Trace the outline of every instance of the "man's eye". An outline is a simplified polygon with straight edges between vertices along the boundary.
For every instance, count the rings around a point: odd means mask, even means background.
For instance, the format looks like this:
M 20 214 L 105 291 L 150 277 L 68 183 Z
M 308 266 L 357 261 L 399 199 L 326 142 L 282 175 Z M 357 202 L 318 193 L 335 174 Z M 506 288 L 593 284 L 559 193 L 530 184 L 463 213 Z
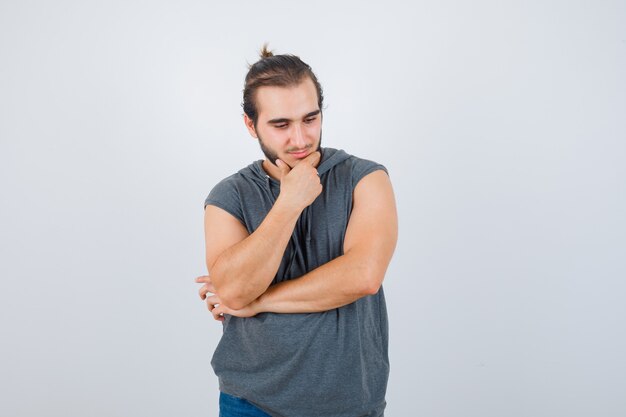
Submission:
M 311 118 L 309 119 L 305 119 L 305 123 L 311 123 L 317 119 L 315 118 Z
M 275 125 L 276 128 L 282 129 L 287 127 L 287 125 L 285 124 L 281 124 L 283 125 Z

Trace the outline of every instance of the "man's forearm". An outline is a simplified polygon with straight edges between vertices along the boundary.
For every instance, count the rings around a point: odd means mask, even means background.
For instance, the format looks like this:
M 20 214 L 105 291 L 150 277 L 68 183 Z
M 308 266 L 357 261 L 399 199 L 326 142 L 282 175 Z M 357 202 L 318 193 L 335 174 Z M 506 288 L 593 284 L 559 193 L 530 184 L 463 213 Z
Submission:
M 286 247 L 288 243 L 300 213 L 297 209 L 281 203 L 279 198 L 258 228 L 248 237 L 221 253 L 212 266 L 209 272 L 216 288 L 225 303 L 234 308 L 240 308 L 245 306 L 265 292 L 272 281 L 280 265 Z
M 340 307 L 351 303 L 364 296 L 374 294 L 378 291 L 382 282 L 386 268 L 383 269 L 372 262 L 368 262 L 360 258 L 358 254 L 352 254 L 348 253 L 334 259 L 299 278 L 279 283 L 270 287 L 258 299 L 253 302 L 254 309 L 258 312 L 293 313 L 321 312 Z

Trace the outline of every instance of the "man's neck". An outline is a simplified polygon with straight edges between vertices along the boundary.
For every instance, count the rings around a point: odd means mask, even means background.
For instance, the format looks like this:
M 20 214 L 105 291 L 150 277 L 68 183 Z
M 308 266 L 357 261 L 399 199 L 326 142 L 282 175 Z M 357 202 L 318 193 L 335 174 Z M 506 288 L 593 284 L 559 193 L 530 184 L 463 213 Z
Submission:
M 280 179 L 281 173 L 279 168 L 268 160 L 269 159 L 265 159 L 262 164 L 262 166 L 266 174 L 270 176 L 272 178 L 276 180 L 280 181 Z

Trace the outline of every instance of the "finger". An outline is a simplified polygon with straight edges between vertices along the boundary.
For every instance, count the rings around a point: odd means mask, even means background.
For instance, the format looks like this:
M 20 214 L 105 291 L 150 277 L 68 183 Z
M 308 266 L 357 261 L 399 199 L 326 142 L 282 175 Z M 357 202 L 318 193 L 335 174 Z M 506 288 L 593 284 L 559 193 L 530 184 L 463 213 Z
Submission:
M 195 277 L 195 282 L 199 283 L 206 282 L 210 282 L 210 276 L 208 275 L 202 275 L 204 276 L 200 276 L 196 278 Z
M 291 170 L 289 166 L 283 161 L 279 159 L 277 159 L 276 162 L 277 167 L 280 169 L 281 177 L 281 178 L 288 174 L 290 171 Z
M 213 315 L 213 311 L 221 306 L 219 304 L 215 304 L 207 302 L 207 308 Z
M 208 297 L 206 297 L 205 301 L 207 305 L 207 308 L 211 311 L 217 306 L 221 304 L 221 301 L 217 295 L 212 295 Z
M 223 317 L 224 312 L 224 308 L 221 306 L 216 306 L 211 312 L 212 314 L 214 319 L 218 321 L 223 321 L 224 319 L 224 315 Z
M 221 304 L 221 301 L 218 295 L 213 294 L 213 295 L 207 297 L 206 299 L 207 303 L 211 303 L 215 305 Z
M 209 293 L 215 293 L 215 291 L 210 287 L 213 287 L 208 284 L 206 284 L 200 288 L 199 291 L 200 298 L 204 300 L 206 298 L 206 294 Z
M 216 291 L 211 279 L 210 276 L 206 275 L 206 276 L 197 277 L 195 281 L 198 283 L 205 283 L 205 286 L 207 286 L 209 292 L 215 293 Z
M 316 151 L 306 157 L 306 158 L 303 160 L 308 162 L 313 166 L 314 166 L 320 161 L 321 155 L 319 151 Z

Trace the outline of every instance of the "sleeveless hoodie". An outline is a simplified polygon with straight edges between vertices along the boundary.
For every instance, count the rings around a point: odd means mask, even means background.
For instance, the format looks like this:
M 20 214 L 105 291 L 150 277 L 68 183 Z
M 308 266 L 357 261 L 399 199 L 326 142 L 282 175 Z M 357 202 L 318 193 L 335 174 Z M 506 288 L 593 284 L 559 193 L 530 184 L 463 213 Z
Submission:
M 261 313 L 248 319 L 226 315 L 223 324 L 223 333 L 211 361 L 221 391 L 247 400 L 274 417 L 381 417 L 386 406 L 385 395 L 389 371 L 387 313 L 382 286 L 377 294 L 363 297 L 348 305 L 320 313 L 285 314 Z M 353 189 L 364 176 L 377 170 L 387 171 L 384 166 L 331 148 L 321 148 L 322 157 L 317 168 L 323 188 L 322 193 L 301 213 L 272 284 L 299 277 L 343 254 L 343 242 L 352 207 Z M 280 191 L 280 182 L 267 175 L 262 166 L 261 159 L 217 183 L 204 202 L 222 208 L 239 220 L 251 234 L 256 230 L 272 207 Z

